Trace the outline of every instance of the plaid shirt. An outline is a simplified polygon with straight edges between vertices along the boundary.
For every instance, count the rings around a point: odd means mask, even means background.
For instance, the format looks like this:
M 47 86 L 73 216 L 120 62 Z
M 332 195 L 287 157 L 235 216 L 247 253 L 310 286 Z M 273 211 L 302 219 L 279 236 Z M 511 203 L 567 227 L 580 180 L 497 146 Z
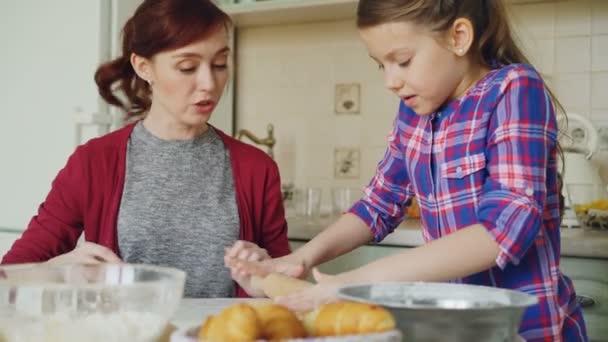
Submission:
M 574 298 L 572 282 L 559 271 L 560 233 L 559 188 L 557 178 L 557 125 L 553 107 L 540 75 L 530 66 L 516 64 L 491 71 L 462 97 L 448 104 L 432 115 L 419 116 L 402 103 L 392 131 L 388 139 L 388 149 L 362 199 L 350 211 L 365 221 L 371 229 L 376 241 L 380 241 L 397 227 L 403 219 L 405 210 L 415 194 L 419 202 L 424 239 L 428 242 L 474 224 L 482 224 L 500 246 L 500 253 L 496 260 L 497 267 L 454 281 L 519 290 L 537 296 L 540 303 L 526 310 L 520 332 L 527 340 L 568 341 L 586 340 L 586 333 L 580 309 Z

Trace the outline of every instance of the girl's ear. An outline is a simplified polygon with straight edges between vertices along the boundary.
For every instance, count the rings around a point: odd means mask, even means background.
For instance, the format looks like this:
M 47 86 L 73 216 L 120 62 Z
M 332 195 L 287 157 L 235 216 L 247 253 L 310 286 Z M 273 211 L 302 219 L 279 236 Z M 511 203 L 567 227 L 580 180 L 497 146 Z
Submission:
M 449 37 L 450 46 L 453 52 L 458 56 L 462 57 L 468 53 L 472 45 L 474 38 L 474 34 L 475 34 L 472 22 L 466 18 L 459 18 L 454 21 L 452 26 L 449 31 Z
M 151 65 L 150 61 L 146 58 L 138 55 L 133 52 L 130 57 L 130 62 L 136 74 L 142 79 L 150 84 L 152 83 L 152 76 Z

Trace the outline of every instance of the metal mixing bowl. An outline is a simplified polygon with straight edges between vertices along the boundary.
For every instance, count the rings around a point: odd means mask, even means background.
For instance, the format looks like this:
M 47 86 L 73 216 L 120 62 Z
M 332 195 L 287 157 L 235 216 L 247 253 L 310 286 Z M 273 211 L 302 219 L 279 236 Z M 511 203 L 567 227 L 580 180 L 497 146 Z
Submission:
M 444 283 L 376 283 L 347 286 L 340 289 L 338 295 L 341 299 L 378 304 L 390 310 L 394 316 L 398 327 L 403 333 L 404 341 L 497 341 L 512 342 L 518 339 L 518 332 L 524 310 L 529 306 L 537 303 L 536 297 L 521 292 L 489 287 Z
M 0 267 L 0 341 L 34 341 L 39 342 L 62 341 L 130 341 L 138 342 L 151 341 L 158 337 L 178 307 L 182 297 L 186 273 L 176 269 L 144 265 L 116 264 L 54 266 L 46 264 L 30 264 Z

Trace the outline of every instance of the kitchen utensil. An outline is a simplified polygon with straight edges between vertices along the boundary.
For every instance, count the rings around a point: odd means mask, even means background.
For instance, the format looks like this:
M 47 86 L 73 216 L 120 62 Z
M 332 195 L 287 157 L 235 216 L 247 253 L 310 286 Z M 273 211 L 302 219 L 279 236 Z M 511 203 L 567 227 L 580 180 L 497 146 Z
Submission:
M 179 305 L 183 292 L 185 273 L 176 269 L 144 265 L 118 264 L 78 265 L 52 265 L 44 263 L 0 267 L 0 341 L 35 341 L 39 342 L 54 341 L 120 341 L 149 342 L 159 337 Z
M 398 342 L 402 341 L 401 333 L 397 330 L 386 331 L 388 332 L 362 335 L 358 335 L 335 337 L 310 337 L 284 340 L 283 342 Z M 169 342 L 201 342 L 196 338 L 199 327 L 187 329 L 181 329 L 173 333 Z M 257 341 L 261 342 L 265 341 Z
M 314 221 L 318 219 L 320 215 L 321 200 L 321 196 L 322 192 L 320 188 L 313 188 L 309 187 L 304 189 L 296 189 L 295 195 L 296 201 L 296 209 L 297 215 L 304 218 L 309 221 Z
M 192 323 L 181 325 L 180 328 L 171 335 L 170 342 L 200 342 L 197 338 L 200 326 L 211 316 L 216 315 L 229 306 L 239 303 L 246 303 L 252 305 L 264 304 L 269 299 L 235 298 L 203 298 L 199 299 L 185 299 L 182 304 L 187 303 L 191 304 L 187 308 L 191 315 L 198 317 L 196 323 Z M 397 342 L 401 341 L 401 333 L 397 330 L 392 330 L 382 333 L 336 337 L 309 337 L 302 339 L 296 339 L 286 340 L 282 342 Z
M 569 202 L 572 206 L 579 224 L 583 229 L 592 230 L 608 230 L 608 187 L 606 188 L 599 186 L 584 184 L 566 184 Z
M 340 215 L 349 210 L 356 201 L 360 199 L 363 194 L 361 189 L 353 187 L 332 187 L 332 210 L 334 215 Z
M 232 258 L 228 260 L 229 265 L 238 267 L 245 270 L 251 274 L 251 283 L 254 287 L 263 291 L 269 298 L 273 299 L 280 296 L 284 296 L 292 293 L 297 292 L 312 286 L 313 284 L 310 282 L 292 277 L 287 276 L 279 273 L 269 272 L 261 262 L 253 262 Z
M 389 309 L 394 316 L 398 327 L 403 333 L 404 341 L 465 341 L 469 342 L 482 341 L 498 341 L 511 342 L 519 339 L 517 334 L 523 313 L 526 307 L 537 303 L 537 299 L 530 295 L 516 291 L 487 287 L 459 284 L 437 283 L 377 283 L 346 286 L 339 290 L 338 295 L 341 299 L 379 304 Z
M 568 113 L 565 117 L 561 116 L 557 119 L 561 130 L 565 131 L 560 137 L 559 141 L 564 153 L 563 163 L 564 167 L 563 181 L 565 185 L 563 190 L 563 194 L 566 199 L 566 206 L 571 209 L 574 204 L 569 200 L 574 199 L 569 194 L 569 185 L 587 185 L 591 187 L 605 188 L 605 185 L 600 176 L 599 167 L 598 163 L 593 158 L 596 154 L 599 148 L 599 139 L 598 132 L 591 122 L 586 118 L 578 114 L 572 113 Z M 574 213 L 572 210 L 567 210 L 563 221 L 565 225 L 574 226 L 579 225 Z M 577 193 L 574 197 L 578 197 Z

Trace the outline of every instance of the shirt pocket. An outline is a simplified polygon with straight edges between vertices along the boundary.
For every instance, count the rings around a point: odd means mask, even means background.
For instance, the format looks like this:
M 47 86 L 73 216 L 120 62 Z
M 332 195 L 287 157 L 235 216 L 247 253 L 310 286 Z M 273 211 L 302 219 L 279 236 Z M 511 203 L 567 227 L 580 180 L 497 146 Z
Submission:
M 486 166 L 486 160 L 484 152 L 471 155 L 452 160 L 447 161 L 441 165 L 441 177 L 446 178 L 457 179 L 461 179 L 485 168 Z

